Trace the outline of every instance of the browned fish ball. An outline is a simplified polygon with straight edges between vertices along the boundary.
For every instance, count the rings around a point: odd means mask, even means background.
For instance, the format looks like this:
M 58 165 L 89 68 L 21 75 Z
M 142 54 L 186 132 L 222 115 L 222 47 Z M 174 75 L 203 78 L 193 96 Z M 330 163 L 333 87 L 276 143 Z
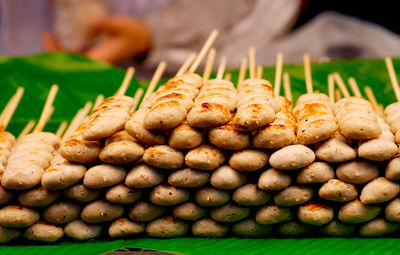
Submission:
M 396 223 L 400 222 L 400 198 L 394 198 L 385 208 L 385 218 L 391 222 Z
M 58 224 L 64 224 L 72 221 L 78 218 L 79 218 L 81 210 L 81 206 L 75 203 L 67 201 L 58 201 L 60 202 L 56 202 L 45 209 L 42 214 L 43 219 L 47 221 L 48 222 Z
M 8 190 L 4 188 L 0 185 L 0 205 L 2 205 L 6 204 L 12 200 L 14 196 L 14 192 L 10 190 Z
M 325 225 L 320 227 L 320 232 L 325 235 L 327 236 L 338 237 L 343 237 L 350 236 L 354 234 L 356 230 L 356 225 L 350 224 L 345 224 L 338 220 L 332 220 L 332 221 Z
M 350 201 L 354 199 L 358 196 L 358 192 L 356 188 L 353 184 L 347 183 L 337 179 L 330 179 L 330 180 L 323 184 L 319 190 L 319 195 L 322 199 L 339 202 L 346 202 Z
M 62 238 L 64 236 L 64 232 L 62 227 L 54 225 L 49 223 L 43 222 L 37 222 L 31 226 L 27 229 L 25 231 L 23 235 L 26 239 L 34 241 L 47 242 L 55 242 Z
M 394 198 L 399 194 L 400 190 L 400 185 L 397 183 L 389 180 L 383 177 L 379 177 L 365 185 L 361 192 L 360 199 L 363 204 L 376 203 L 382 203 L 390 200 Z
M 290 145 L 276 151 L 270 156 L 269 160 L 269 164 L 273 167 L 277 169 L 288 170 L 294 170 L 299 169 L 305 167 L 315 161 L 315 155 L 313 151 L 309 148 L 303 145 L 298 144 L 296 145 Z
M 385 171 L 385 177 L 390 180 L 400 180 L 400 157 L 397 157 L 393 159 L 387 164 Z
M 82 209 L 81 214 L 81 218 L 85 221 L 89 223 L 99 223 L 111 221 L 121 216 L 124 212 L 124 207 L 120 205 L 116 204 L 113 204 L 107 201 L 103 200 L 97 200 L 99 201 L 95 201 L 88 204 Z
M 164 174 L 152 167 L 144 163 L 135 166 L 130 170 L 125 179 L 125 185 L 132 188 L 146 188 L 153 187 L 161 183 L 164 179 Z
M 172 213 L 175 218 L 177 218 L 190 221 L 194 221 L 199 219 L 203 217 L 207 214 L 207 212 L 205 208 L 203 208 L 195 203 L 191 202 L 188 202 L 178 205 L 173 208 Z
M 187 166 L 194 169 L 210 171 L 215 169 L 221 165 L 225 162 L 226 158 L 225 154 L 215 147 L 211 145 L 207 144 L 203 144 L 198 147 L 191 150 L 186 154 L 185 158 L 185 162 Z
M 231 190 L 239 187 L 247 183 L 249 179 L 249 178 L 246 174 L 242 173 L 239 172 L 231 168 L 230 166 L 225 165 L 216 169 L 212 174 L 210 180 L 211 185 L 216 188 L 218 189 L 227 190 Z
M 279 224 L 276 228 L 277 233 L 282 236 L 291 236 L 295 237 L 304 235 L 310 232 L 313 228 L 312 226 L 308 225 L 305 224 L 298 221 L 287 221 L 289 222 L 284 222 Z
M 202 171 L 195 170 L 190 168 L 183 168 L 185 169 L 178 170 L 170 174 L 168 178 L 168 183 L 171 185 L 178 187 L 186 187 L 191 188 L 203 186 L 209 182 L 210 173 Z
M 291 178 L 292 178 L 287 172 L 273 168 L 270 168 L 262 173 L 259 178 L 258 185 L 259 188 L 263 190 L 281 190 L 287 188 L 291 183 Z
M 11 228 L 24 228 L 28 227 L 32 225 L 39 220 L 40 216 L 38 212 L 32 209 L 23 206 L 17 205 L 9 205 L 0 209 L 0 225 Z
M 185 222 L 181 220 L 175 218 L 171 216 L 165 216 L 165 217 L 157 219 L 151 222 L 147 225 L 146 230 L 147 235 L 151 237 L 166 238 L 177 237 L 185 235 L 188 231 L 189 229 L 189 225 Z
M 232 196 L 233 200 L 240 205 L 247 206 L 258 206 L 266 204 L 267 202 L 271 200 L 271 194 L 265 191 L 258 188 L 256 184 L 247 184 L 235 190 Z
M 229 161 L 229 165 L 236 170 L 244 172 L 250 172 L 258 170 L 263 168 L 268 162 L 269 156 L 267 152 L 266 151 L 251 149 L 246 149 L 234 153 L 230 158 Z
M 228 191 L 220 190 L 210 187 L 205 187 L 198 189 L 195 194 L 195 201 L 200 205 L 206 207 L 215 207 L 220 206 L 226 203 L 231 199 L 231 195 Z
M 72 186 L 63 191 L 63 196 L 72 200 L 79 203 L 86 203 L 91 202 L 97 199 L 100 195 L 101 190 L 97 189 L 90 189 L 85 186 L 82 184 L 76 184 Z
M 132 189 L 123 184 L 119 184 L 107 190 L 105 194 L 105 196 L 108 201 L 113 203 L 126 204 L 132 203 L 140 199 L 140 198 L 142 194 L 142 190 L 136 189 Z
M 0 225 L 0 244 L 6 243 L 18 238 L 21 234 L 21 230 L 17 229 L 9 228 L 4 227 Z
M 107 164 L 101 164 L 88 169 L 84 176 L 83 183 L 86 187 L 93 189 L 98 189 L 106 187 L 109 187 L 122 182 L 124 180 L 127 173 L 123 167 L 115 166 Z
M 139 234 L 145 231 L 145 224 L 132 221 L 126 218 L 118 218 L 111 223 L 108 229 L 108 233 L 111 238 L 122 238 Z
M 143 156 L 143 160 L 148 164 L 154 167 L 164 169 L 177 169 L 182 168 L 185 162 L 184 156 L 182 152 L 172 148 L 167 145 L 154 145 L 147 148 Z
M 317 148 L 315 152 L 317 158 L 324 161 L 331 162 L 344 162 L 350 160 L 357 159 L 357 151 L 349 145 L 351 143 L 338 132 L 336 132 L 331 138 L 325 141 L 320 145 Z
M 290 186 L 285 189 L 276 193 L 273 199 L 276 204 L 280 206 L 288 206 L 288 207 L 302 204 L 312 199 L 313 197 L 313 189 L 307 186 Z
M 338 219 L 343 222 L 349 224 L 355 224 L 367 222 L 372 220 L 378 216 L 381 211 L 381 208 L 377 205 L 363 205 L 359 199 L 356 199 L 352 201 L 347 203 L 341 207 L 338 213 Z
M 31 190 L 22 192 L 18 197 L 18 200 L 21 205 L 31 207 L 42 207 L 50 205 L 52 203 L 59 198 L 61 192 L 57 191 L 53 191 L 42 187 L 38 187 Z
M 176 149 L 191 149 L 196 147 L 200 145 L 204 142 L 204 136 L 202 132 L 201 131 L 194 128 L 185 123 L 182 123 L 182 124 L 172 130 L 169 135 L 168 145 L 173 148 Z
M 134 141 L 128 140 L 123 141 L 118 141 L 112 142 L 103 147 L 99 155 L 100 160 L 107 163 L 114 164 L 124 164 L 131 163 L 136 161 L 142 157 L 144 153 L 144 149 L 141 145 Z
M 134 204 L 131 208 L 128 213 L 129 218 L 137 222 L 146 222 L 151 221 L 159 217 L 164 214 L 166 208 L 163 206 L 159 206 L 151 203 L 147 201 L 139 201 Z
M 203 237 L 222 237 L 226 235 L 229 231 L 230 228 L 229 225 L 223 224 L 215 221 L 209 218 L 203 218 L 193 223 L 191 229 L 192 229 L 192 233 L 194 236 Z
M 101 224 L 93 224 L 87 223 L 79 219 L 77 219 L 65 225 L 64 230 L 65 235 L 71 238 L 78 240 L 83 241 L 95 238 L 101 235 L 103 229 L 103 225 Z
M 330 179 L 336 178 L 335 177 L 335 172 L 332 167 L 328 164 L 324 162 L 315 162 L 300 170 L 296 176 L 296 180 L 298 183 L 302 183 L 306 184 L 311 183 L 324 183 Z
M 336 172 L 336 176 L 341 180 L 349 183 L 358 184 L 362 184 L 367 183 L 379 176 L 379 172 L 378 167 L 375 163 L 362 159 L 355 160 L 342 163 L 337 167 Z
M 210 215 L 212 219 L 217 221 L 220 222 L 236 222 L 241 220 L 249 216 L 251 209 L 247 207 L 244 207 L 233 204 L 228 203 L 220 207 L 214 208 L 210 211 Z
M 266 225 L 275 224 L 287 221 L 295 219 L 294 218 L 294 216 L 290 208 L 284 207 L 279 206 L 275 204 L 270 204 L 262 207 L 257 210 L 256 215 L 256 222 L 260 224 Z
M 263 237 L 272 234 L 273 230 L 273 226 L 271 225 L 262 225 L 256 222 L 254 218 L 249 218 L 242 221 L 236 223 L 232 225 L 232 232 L 238 236 L 247 237 Z
M 81 180 L 84 176 L 87 169 L 84 165 L 72 163 L 63 159 L 61 162 L 51 164 L 45 171 L 42 177 L 41 181 L 42 187 L 53 190 L 59 190 L 64 189 L 76 183 Z
M 382 218 L 378 218 L 361 225 L 358 231 L 358 232 L 360 236 L 371 237 L 386 236 L 391 234 L 398 230 L 399 226 L 398 224 L 395 224 L 388 221 Z
M 162 184 L 164 185 L 159 185 L 154 188 L 151 192 L 149 196 L 150 201 L 155 204 L 165 206 L 170 206 L 178 204 L 189 200 L 190 199 L 190 195 L 189 191 L 183 188 L 176 187 L 166 184 Z
M 298 213 L 298 219 L 303 223 L 310 225 L 317 226 L 321 226 L 326 224 L 333 220 L 334 216 L 334 209 L 330 206 L 324 204 L 311 202 L 308 202 L 307 204 L 299 206 Z
M 208 133 L 208 138 L 211 143 L 217 147 L 223 149 L 235 151 L 241 150 L 250 147 L 250 134 L 238 131 L 234 126 L 232 122 L 230 122 L 227 124 L 210 129 Z

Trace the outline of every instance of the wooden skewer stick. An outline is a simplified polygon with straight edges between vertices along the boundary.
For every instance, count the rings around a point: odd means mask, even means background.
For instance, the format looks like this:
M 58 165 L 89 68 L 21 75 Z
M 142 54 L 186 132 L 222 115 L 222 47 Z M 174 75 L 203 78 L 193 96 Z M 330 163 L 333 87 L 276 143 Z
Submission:
M 292 102 L 292 97 L 290 81 L 290 77 L 288 73 L 286 71 L 283 75 L 283 81 L 285 97 L 291 102 Z
M 135 110 L 137 107 L 144 92 L 145 91 L 141 88 L 137 89 L 137 90 L 133 98 L 133 104 L 132 111 L 136 111 Z
M 222 79 L 225 71 L 227 59 L 226 56 L 223 56 L 220 60 L 216 77 L 216 79 Z
M 190 73 L 194 73 L 212 45 L 216 39 L 218 35 L 218 30 L 214 29 L 209 36 L 199 53 L 191 66 L 188 71 Z
M 17 140 L 17 144 L 19 140 L 20 142 L 20 139 L 26 135 L 32 130 L 36 123 L 35 120 L 30 120 L 24 128 L 20 133 L 17 139 Z
M 15 94 L 7 105 L 5 110 L 4 112 L 4 116 L 1 123 L 0 124 L 0 131 L 4 131 L 7 127 L 22 97 L 24 93 L 24 89 L 23 87 L 19 87 L 16 92 Z
M 192 52 L 184 62 L 177 72 L 176 75 L 177 76 L 184 74 L 192 63 L 196 57 L 198 55 L 194 52 Z
M 275 97 L 279 96 L 280 92 L 281 80 L 282 75 L 283 59 L 283 55 L 282 53 L 278 53 L 276 59 L 276 67 L 275 74 L 274 91 L 274 95 Z
M 89 113 L 91 108 L 92 108 L 92 103 L 90 102 L 86 102 L 85 106 L 79 110 L 78 111 L 75 115 L 71 121 L 69 126 L 64 134 L 62 138 L 62 141 L 64 141 L 72 135 L 74 131 L 78 128 L 81 123 L 82 123 Z
M 149 96 L 154 90 L 158 83 L 166 68 L 167 64 L 165 61 L 161 61 L 157 67 L 157 68 L 150 82 L 143 98 L 143 100 L 148 98 Z
M 373 107 L 376 112 L 379 112 L 379 107 L 376 99 L 374 94 L 372 90 L 369 86 L 365 86 L 367 87 L 364 87 L 364 91 L 368 99 L 371 103 Z
M 338 85 L 338 86 L 345 98 L 349 98 L 350 96 L 350 95 L 340 75 L 338 75 L 340 74 L 336 72 L 332 75 L 334 75 L 335 80 Z
M 248 62 L 247 58 L 242 58 L 240 66 L 238 81 L 237 85 L 239 88 L 239 85 L 245 78 L 247 70 L 247 60 Z
M 208 55 L 207 59 L 206 64 L 203 75 L 203 82 L 208 81 L 206 80 L 210 80 L 209 79 L 212 69 L 215 58 L 216 53 L 216 49 L 215 48 L 211 48 L 208 54 Z
M 331 104 L 334 104 L 335 102 L 335 90 L 334 86 L 335 88 L 334 78 L 333 74 L 329 74 L 328 77 L 328 92 Z
M 126 91 L 128 88 L 134 75 L 135 71 L 136 70 L 132 67 L 130 67 L 128 68 L 120 87 L 115 94 L 115 96 L 120 96 L 125 95 Z
M 224 77 L 224 80 L 230 81 L 232 77 L 231 73 L 226 73 Z
M 101 94 L 97 96 L 95 102 L 93 106 L 93 110 L 104 101 L 104 95 Z
M 362 95 L 360 91 L 359 87 L 355 79 L 356 78 L 350 77 L 348 80 L 349 83 L 352 91 L 353 93 L 356 97 L 360 97 L 361 99 Z
M 378 111 L 377 112 L 379 116 L 384 117 L 384 106 L 382 104 L 378 104 Z
M 249 49 L 249 66 L 250 78 L 252 79 L 256 78 L 256 56 L 255 49 L 252 45 Z
M 390 57 L 386 57 L 385 59 L 386 65 L 389 75 L 393 89 L 394 90 L 397 101 L 399 101 L 400 103 L 400 90 L 397 78 L 396 79 L 396 74 L 394 68 L 392 60 Z
M 56 132 L 56 136 L 60 138 L 61 138 L 68 125 L 68 122 L 66 121 L 62 121 Z
M 56 95 L 58 91 L 58 87 L 57 85 L 53 85 L 50 90 L 50 91 L 46 100 L 46 102 L 39 120 L 37 125 L 33 131 L 33 133 L 41 132 L 43 129 L 47 121 L 45 120 L 51 115 L 52 109 L 52 105 L 54 101 Z
M 313 93 L 312 75 L 311 71 L 311 67 L 310 58 L 309 54 L 304 54 L 303 58 L 304 66 L 305 79 L 306 83 L 307 92 L 308 94 Z
M 335 97 L 336 101 L 338 101 L 342 99 L 342 95 L 340 89 L 336 88 L 338 89 L 335 89 Z
M 17 92 L 17 90 L 14 94 L 9 100 L 6 105 L 3 109 L 2 113 L 0 115 L 0 126 L 2 126 L 3 121 L 8 112 L 10 108 L 10 106 L 13 102 L 16 94 Z
M 263 75 L 263 67 L 261 66 L 257 66 L 256 77 L 256 78 L 261 79 Z

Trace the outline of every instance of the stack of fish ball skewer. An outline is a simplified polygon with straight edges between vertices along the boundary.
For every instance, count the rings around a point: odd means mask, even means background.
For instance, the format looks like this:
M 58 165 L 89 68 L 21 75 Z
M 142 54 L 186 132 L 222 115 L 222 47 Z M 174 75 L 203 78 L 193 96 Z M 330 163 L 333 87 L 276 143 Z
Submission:
M 400 206 L 399 194 L 400 164 L 397 159 L 398 148 L 393 133 L 394 128 L 389 120 L 391 114 L 388 110 L 384 119 L 377 114 L 378 108 L 356 93 L 351 97 L 346 93 L 337 74 L 331 74 L 328 83 L 333 89 L 334 81 L 341 87 L 345 97 L 335 103 L 327 95 L 312 92 L 310 67 L 306 60 L 307 93 L 292 111 L 290 94 L 285 98 L 279 96 L 280 78 L 275 82 L 273 90 L 270 83 L 257 77 L 255 70 L 251 70 L 250 80 L 242 79 L 237 90 L 230 81 L 224 79 L 224 58 L 221 59 L 216 80 L 194 74 L 195 68 L 173 78 L 153 93 L 153 88 L 148 90 L 136 112 L 137 101 L 123 96 L 124 91 L 98 105 L 89 117 L 80 118 L 82 124 L 59 144 L 55 142 L 40 182 L 22 189 L 19 183 L 10 186 L 6 180 L 2 188 L 14 197 L 8 201 L 2 200 L 5 196 L 0 191 L 0 242 L 4 243 L 22 236 L 29 240 L 54 242 L 64 237 L 80 240 L 98 239 L 105 231 L 111 238 L 137 238 L 144 236 L 163 238 L 184 236 L 213 237 L 233 236 L 248 237 L 325 235 L 330 236 L 383 236 L 395 233 L 398 229 Z M 361 130 L 350 121 L 368 123 L 372 130 Z M 160 64 L 152 83 L 156 84 L 165 64 Z M 255 69 L 254 56 L 250 53 L 250 69 Z M 211 51 L 206 68 L 210 66 L 215 52 Z M 276 76 L 281 77 L 282 67 L 278 63 Z M 9 215 L 18 215 L 13 222 Z M 246 117 L 246 111 L 255 113 Z M 258 113 L 264 117 L 258 122 Z

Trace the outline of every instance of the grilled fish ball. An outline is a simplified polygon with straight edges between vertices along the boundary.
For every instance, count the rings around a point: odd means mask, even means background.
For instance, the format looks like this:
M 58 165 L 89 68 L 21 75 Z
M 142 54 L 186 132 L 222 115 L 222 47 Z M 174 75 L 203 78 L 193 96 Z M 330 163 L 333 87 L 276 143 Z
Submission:
M 228 232 L 230 228 L 228 225 L 222 224 L 213 220 L 209 218 L 205 218 L 198 220 L 192 224 L 192 233 L 194 236 L 203 237 L 221 237 L 225 236 Z
M 262 225 L 258 223 L 253 219 L 255 218 L 249 218 L 244 220 L 237 223 L 233 224 L 232 228 L 232 232 L 238 236 L 249 237 L 261 237 L 266 236 L 271 234 L 273 230 L 273 226 L 269 225 Z
M 250 147 L 250 134 L 238 131 L 235 127 L 232 122 L 210 129 L 208 133 L 208 138 L 210 142 L 217 147 L 222 149 L 236 151 L 244 149 Z
M 105 164 L 101 164 L 103 165 L 98 165 L 88 169 L 84 176 L 83 183 L 86 187 L 93 189 L 98 189 L 111 186 L 120 183 L 124 180 L 127 173 L 125 169 L 121 167 Z
M 220 222 L 236 222 L 241 220 L 249 216 L 251 209 L 247 207 L 244 207 L 233 204 L 228 203 L 220 207 L 214 208 L 210 211 L 210 215 L 212 219 L 217 221 Z
M 2 205 L 6 204 L 12 200 L 14 196 L 14 192 L 6 189 L 4 188 L 0 185 L 0 205 Z
M 132 221 L 126 218 L 120 218 L 115 220 L 114 220 L 109 227 L 108 232 L 109 236 L 112 238 L 121 238 L 136 235 L 141 233 L 145 231 L 145 224 Z
M 168 178 L 168 183 L 171 185 L 178 187 L 192 187 L 190 188 L 203 186 L 209 182 L 209 178 L 210 174 L 207 172 L 200 171 L 194 170 L 190 168 L 186 168 L 184 169 L 178 170 L 170 174 Z
M 178 169 L 183 167 L 185 161 L 184 156 L 182 152 L 174 149 L 166 145 L 153 145 L 146 149 L 142 159 L 148 164 L 154 167 L 164 169 Z
M 256 213 L 256 221 L 260 224 L 266 225 L 275 224 L 287 221 L 294 219 L 294 215 L 290 209 L 286 207 L 282 207 L 275 204 L 269 204 L 271 205 L 266 205 L 260 208 Z
M 400 198 L 396 198 L 393 200 L 386 206 L 385 211 L 385 218 L 391 222 L 397 223 L 400 222 Z
M 168 185 L 157 185 L 151 192 L 149 196 L 150 201 L 155 204 L 165 206 L 169 206 L 178 204 L 189 200 L 190 198 L 190 194 L 188 190 L 181 188 Z
M 319 190 L 319 195 L 322 199 L 339 202 L 346 202 L 350 201 L 354 199 L 358 196 L 358 192 L 356 188 L 353 184 L 347 183 L 337 179 L 332 179 L 323 184 Z
M 142 157 L 144 153 L 144 149 L 141 145 L 134 141 L 128 140 L 123 141 L 118 141 L 112 142 L 103 147 L 99 155 L 100 160 L 107 163 L 114 164 L 125 164 L 134 162 L 138 160 Z
M 81 210 L 81 206 L 72 202 L 66 201 L 60 201 L 51 205 L 44 210 L 42 216 L 45 221 L 56 224 L 64 224 L 72 221 L 78 218 L 79 218 Z
M 385 171 L 385 177 L 390 180 L 400 180 L 400 157 L 399 157 L 392 159 L 387 165 Z
M 303 145 L 290 145 L 283 148 L 273 153 L 270 157 L 269 162 L 271 166 L 278 169 L 289 170 L 293 170 L 297 169 L 302 168 L 312 163 L 315 159 L 315 155 L 313 151 L 307 147 Z
M 103 229 L 103 225 L 99 224 L 93 224 L 87 223 L 79 219 L 73 221 L 68 223 L 64 228 L 64 231 L 65 235 L 71 238 L 82 241 L 92 239 L 97 237 L 101 235 Z
M 317 226 L 321 226 L 326 224 L 333 220 L 334 216 L 334 212 L 333 208 L 327 205 L 319 203 L 310 202 L 308 203 L 300 206 L 298 210 L 298 217 L 301 222 L 310 225 Z
M 21 230 L 17 229 L 7 228 L 0 225 L 0 244 L 6 243 L 18 238 L 21 234 Z
M 363 204 L 376 203 L 382 203 L 390 200 L 394 198 L 399 194 L 400 190 L 400 185 L 387 179 L 383 177 L 379 177 L 365 185 L 361 192 L 360 199 Z
M 231 198 L 230 194 L 228 191 L 220 190 L 210 187 L 203 187 L 196 191 L 195 196 L 195 201 L 200 205 L 206 207 L 215 207 L 220 206 L 228 202 Z
M 27 229 L 26 229 L 24 233 L 24 237 L 29 240 L 35 241 L 48 242 L 55 242 L 62 238 L 64 234 L 63 228 L 55 225 L 44 222 L 37 222 L 31 226 Z
M 312 230 L 312 226 L 296 221 L 287 221 L 289 222 L 284 222 L 279 224 L 276 229 L 279 235 L 284 236 L 294 236 L 292 237 L 300 236 L 304 235 L 308 233 Z
M 318 147 L 315 152 L 317 158 L 324 161 L 331 162 L 342 162 L 358 158 L 357 157 L 357 151 L 348 144 L 348 140 L 342 136 L 339 132 L 336 132 L 331 138 L 325 141 L 320 145 Z
M 338 219 L 343 222 L 346 223 L 351 224 L 355 224 L 367 222 L 377 217 L 381 211 L 380 207 L 376 205 L 363 205 L 359 199 L 356 199 L 342 206 L 339 211 L 338 215 Z
M 91 223 L 100 223 L 104 222 L 111 221 L 121 216 L 124 212 L 124 207 L 120 205 L 108 203 L 110 202 L 103 200 L 99 200 L 94 202 L 93 202 L 86 205 L 83 209 L 81 213 L 81 218 L 85 221 Z
M 151 221 L 159 217 L 164 214 L 165 210 L 165 207 L 156 205 L 151 203 L 147 201 L 139 201 L 133 205 L 128 214 L 130 219 L 134 220 L 136 222 L 146 222 Z
M 393 233 L 398 230 L 399 226 L 398 224 L 395 224 L 385 220 L 385 219 L 381 218 L 377 218 L 360 226 L 359 230 L 358 232 L 360 236 L 371 237 L 384 236 L 389 235 Z
M 284 171 L 273 168 L 270 168 L 262 173 L 260 176 L 258 183 L 258 187 L 263 190 L 280 190 L 284 189 L 290 185 L 291 183 L 291 176 L 287 173 Z
M 229 165 L 233 168 L 239 171 L 244 172 L 250 172 L 258 170 L 264 167 L 268 162 L 269 156 L 267 152 L 259 150 L 251 149 L 248 149 L 237 152 L 235 152 L 231 157 L 229 161 Z
M 312 199 L 313 195 L 313 191 L 310 187 L 304 186 L 290 186 L 283 190 L 276 193 L 273 199 L 276 204 L 282 206 L 293 206 L 297 205 L 302 204 Z
M 49 190 L 45 188 L 41 187 L 39 187 L 31 190 L 22 192 L 18 197 L 18 200 L 21 205 L 31 207 L 42 207 L 50 205 L 52 203 L 59 198 L 61 192 Z
M 356 184 L 362 184 L 367 183 L 379 176 L 379 172 L 378 167 L 375 163 L 362 159 L 358 159 L 353 161 L 345 162 L 339 165 L 336 170 L 336 174 L 339 179 L 346 182 Z
M 142 191 L 138 189 L 132 189 L 123 184 L 119 184 L 119 185 L 112 187 L 106 192 L 105 196 L 108 201 L 113 203 L 126 204 L 132 203 L 140 199 L 141 195 L 142 195 Z
M 183 221 L 172 217 L 173 216 L 165 216 L 167 217 L 160 218 L 153 221 L 148 224 L 146 228 L 146 232 L 148 236 L 153 237 L 164 238 L 177 237 L 185 235 L 188 231 L 189 229 L 189 225 Z
M 237 188 L 247 183 L 248 183 L 248 176 L 233 169 L 229 166 L 225 165 L 220 167 L 213 172 L 210 179 L 210 182 L 212 186 L 218 189 L 227 190 L 229 190 Z
M 132 188 L 146 188 L 153 187 L 161 183 L 164 179 L 164 174 L 154 168 L 153 167 L 143 163 L 138 165 L 137 165 L 132 168 L 127 175 L 125 179 L 125 185 Z
M 91 202 L 97 199 L 100 195 L 101 190 L 95 189 L 90 189 L 85 186 L 82 184 L 76 184 L 63 191 L 63 196 L 72 200 L 79 203 L 84 203 Z
M 51 164 L 50 167 L 46 169 L 42 177 L 41 182 L 42 186 L 48 189 L 55 190 L 61 190 L 66 188 L 76 183 L 81 180 L 84 176 L 87 169 L 84 165 L 79 164 L 75 164 L 67 161 L 64 161 L 59 163 Z
M 205 216 L 207 212 L 205 209 L 196 204 L 192 202 L 188 202 L 184 203 L 174 207 L 172 213 L 175 218 L 177 218 L 190 221 L 194 221 L 199 219 Z
M 194 128 L 185 123 L 182 123 L 182 124 L 172 130 L 169 135 L 168 145 L 173 148 L 176 149 L 191 149 L 196 147 L 200 145 L 204 142 L 204 136 L 202 132 L 201 131 Z
M 0 225 L 5 226 L 3 227 L 18 228 L 24 228 L 28 227 L 32 225 L 39 220 L 40 216 L 38 212 L 32 209 L 23 206 L 15 205 L 9 205 L 0 209 Z
M 356 230 L 356 226 L 354 225 L 349 224 L 345 224 L 341 222 L 338 220 L 332 220 L 332 221 L 325 225 L 320 228 L 320 232 L 325 235 L 327 236 L 338 237 L 344 237 L 353 235 L 353 234 Z
M 185 161 L 186 165 L 192 168 L 200 170 L 208 170 L 206 171 L 214 170 L 225 162 L 226 158 L 225 154 L 215 147 L 207 144 L 203 144 L 198 147 L 191 150 L 187 153 L 185 157 Z
M 302 183 L 306 184 L 311 183 L 324 183 L 330 179 L 336 178 L 335 177 L 335 172 L 332 167 L 328 164 L 324 162 L 315 162 L 300 170 L 296 176 L 296 180 L 298 183 Z
M 271 195 L 267 192 L 258 188 L 256 184 L 247 184 L 237 189 L 236 189 L 232 196 L 233 200 L 240 205 L 247 206 L 258 206 L 266 204 L 267 202 L 271 200 Z

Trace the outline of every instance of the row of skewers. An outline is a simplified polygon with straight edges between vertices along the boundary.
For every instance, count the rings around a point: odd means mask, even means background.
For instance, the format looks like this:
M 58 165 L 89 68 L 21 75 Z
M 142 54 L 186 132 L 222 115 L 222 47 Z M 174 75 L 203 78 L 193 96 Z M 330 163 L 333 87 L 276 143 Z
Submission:
M 195 236 L 221 237 L 232 233 L 237 236 L 260 237 L 277 233 L 284 236 L 299 236 L 310 233 L 320 233 L 332 236 L 382 236 L 392 234 L 398 230 L 400 219 L 400 201 L 399 197 L 400 161 L 397 157 L 400 138 L 400 103 L 391 104 L 383 111 L 374 97 L 371 89 L 365 88 L 369 100 L 363 99 L 354 78 L 348 79 L 354 96 L 351 96 L 339 74 L 330 74 L 328 78 L 329 96 L 313 91 L 309 55 L 304 58 L 307 94 L 300 96 L 293 110 L 288 74 L 283 75 L 285 97 L 280 96 L 283 56 L 278 54 L 274 88 L 267 80 L 262 79 L 262 68 L 256 68 L 254 48 L 250 48 L 249 58 L 242 61 L 237 89 L 225 73 L 226 57 L 221 58 L 215 79 L 209 79 L 216 52 L 210 48 L 217 35 L 214 31 L 197 56 L 191 55 L 174 77 L 153 92 L 165 68 L 166 62 L 160 63 L 146 93 L 139 89 L 133 98 L 124 95 L 134 72 L 130 69 L 115 96 L 105 99 L 100 96 L 88 117 L 92 103 L 88 103 L 76 115 L 67 129 L 64 122 L 56 134 L 41 131 L 53 110 L 52 106 L 57 90 L 57 85 L 51 89 L 41 117 L 33 132 L 29 133 L 34 124 L 30 123 L 17 139 L 10 133 L 4 131 L 23 93 L 21 88 L 11 99 L 0 118 L 0 243 L 10 242 L 22 235 L 28 240 L 54 242 L 65 236 L 79 240 L 86 240 L 98 237 L 108 228 L 108 236 L 115 238 L 128 237 L 145 234 L 152 237 L 176 237 L 191 233 Z M 396 96 L 400 102 L 400 91 L 391 60 L 385 59 Z M 194 72 L 208 51 L 207 64 L 202 78 Z M 335 83 L 339 86 L 343 99 L 335 98 Z M 250 79 L 245 80 L 248 63 Z

